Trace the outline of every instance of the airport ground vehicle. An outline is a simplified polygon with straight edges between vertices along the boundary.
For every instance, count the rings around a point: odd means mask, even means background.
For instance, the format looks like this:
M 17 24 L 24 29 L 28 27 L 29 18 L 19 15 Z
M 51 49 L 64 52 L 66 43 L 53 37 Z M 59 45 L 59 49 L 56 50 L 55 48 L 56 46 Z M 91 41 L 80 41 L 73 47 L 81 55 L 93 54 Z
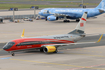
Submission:
M 34 20 L 28 17 L 26 17 L 22 19 L 25 21 L 32 21 Z

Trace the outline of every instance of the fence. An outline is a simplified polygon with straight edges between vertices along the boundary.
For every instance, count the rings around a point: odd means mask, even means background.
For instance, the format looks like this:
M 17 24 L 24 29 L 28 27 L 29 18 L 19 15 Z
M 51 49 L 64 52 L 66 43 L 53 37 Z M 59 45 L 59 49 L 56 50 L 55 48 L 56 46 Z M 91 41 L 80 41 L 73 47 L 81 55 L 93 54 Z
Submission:
M 26 17 L 33 18 L 34 18 L 34 15 L 15 15 L 15 17 L 14 15 L 15 19 L 22 19 Z M 13 19 L 13 15 L 9 16 L 0 16 L 1 17 L 5 20 L 8 19 Z M 37 15 L 36 16 L 37 18 Z

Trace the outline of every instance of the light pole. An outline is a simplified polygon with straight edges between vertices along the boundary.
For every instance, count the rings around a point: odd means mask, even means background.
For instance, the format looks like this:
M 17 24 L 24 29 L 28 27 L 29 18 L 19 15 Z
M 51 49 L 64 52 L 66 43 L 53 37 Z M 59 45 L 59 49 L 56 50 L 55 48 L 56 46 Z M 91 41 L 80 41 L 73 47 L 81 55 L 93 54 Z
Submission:
M 15 14 L 14 9 L 13 7 L 13 23 L 15 19 Z
M 40 8 L 37 6 L 32 6 L 30 7 L 34 9 L 34 19 L 36 19 L 36 9 Z
M 83 6 L 83 0 L 82 1 L 82 8 Z
M 12 21 L 14 22 L 15 18 L 15 8 L 11 8 L 8 10 L 13 11 L 13 17 Z
M 36 19 L 36 8 L 34 6 L 34 19 Z
M 31 6 L 32 9 L 34 9 L 34 20 L 36 17 L 36 7 L 35 6 Z

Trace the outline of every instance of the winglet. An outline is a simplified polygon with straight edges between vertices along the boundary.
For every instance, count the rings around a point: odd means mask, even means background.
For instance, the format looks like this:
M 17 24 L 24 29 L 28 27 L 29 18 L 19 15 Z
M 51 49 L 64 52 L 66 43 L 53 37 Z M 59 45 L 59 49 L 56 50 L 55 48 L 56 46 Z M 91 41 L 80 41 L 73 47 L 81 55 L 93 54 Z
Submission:
M 100 42 L 103 36 L 103 34 L 102 34 L 97 42 L 97 43 Z
M 23 39 L 24 35 L 25 29 L 24 28 L 21 36 Z

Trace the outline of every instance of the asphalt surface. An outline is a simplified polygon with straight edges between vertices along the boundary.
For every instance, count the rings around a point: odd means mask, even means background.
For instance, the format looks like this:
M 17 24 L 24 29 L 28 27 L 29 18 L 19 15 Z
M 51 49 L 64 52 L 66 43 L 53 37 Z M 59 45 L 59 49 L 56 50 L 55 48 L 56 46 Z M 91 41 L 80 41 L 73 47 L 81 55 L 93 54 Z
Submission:
M 7 42 L 14 39 L 20 38 L 21 33 L 24 28 L 25 30 L 25 37 L 31 37 L 29 36 L 35 37 L 40 36 L 51 35 L 66 34 L 71 31 L 76 27 L 77 23 L 75 20 L 71 20 L 71 22 L 69 23 L 63 23 L 63 20 L 53 21 L 53 22 L 42 20 L 35 20 L 32 22 L 26 21 L 22 21 L 18 23 L 10 22 L 8 20 L 4 20 L 4 23 L 0 24 L 0 61 L 0 70 L 28 70 L 32 69 L 37 70 L 105 70 L 105 30 L 105 14 L 101 14 L 103 15 L 96 16 L 98 17 L 94 19 L 87 19 L 86 27 L 85 32 L 87 35 L 86 37 L 79 41 L 77 42 L 94 42 L 98 40 L 100 36 L 95 34 L 104 34 L 103 38 L 102 38 L 101 42 L 92 44 L 87 44 L 73 45 L 61 47 L 59 47 L 59 52 L 56 54 L 46 54 L 42 52 L 37 51 L 39 50 L 28 52 L 24 52 L 26 51 L 20 52 L 15 52 L 15 56 L 13 57 L 7 52 L 3 50 L 2 51 L 2 47 L 6 44 L 1 42 Z M 22 12 L 18 12 L 18 14 L 22 14 Z M 25 13 L 24 11 L 23 15 Z M 7 13 L 8 15 L 8 12 Z
M 62 6 L 66 6 L 68 4 L 53 4 L 53 2 L 77 2 L 82 3 L 81 0 L 73 1 L 74 0 L 70 1 L 69 0 L 67 1 L 36 1 L 38 0 L 34 1 L 24 1 L 26 0 L 22 1 L 14 0 L 10 0 L 10 2 L 7 0 L 3 1 L 5 2 L 0 2 L 2 4 L 26 4 L 39 5 L 54 5 L 58 6 L 58 5 Z M 84 0 L 84 3 L 100 3 L 102 1 L 100 0 Z M 95 5 L 96 6 L 93 5 L 88 5 L 87 8 L 93 8 L 97 6 Z M 77 6 L 78 8 L 78 5 L 69 5 L 72 6 Z M 6 3 L 6 1 L 7 1 L 7 2 Z
M 22 52 L 16 52 L 14 57 L 13 57 L 8 53 L 2 50 L 0 50 L 0 70 L 14 70 L 14 69 L 18 70 L 23 69 L 27 70 L 31 69 L 44 70 L 105 70 L 105 42 L 104 44 L 105 37 L 103 37 L 101 42 L 96 44 L 92 44 L 78 45 L 68 46 L 61 48 L 59 48 L 59 52 L 56 54 L 46 54 L 38 51 Z M 86 39 L 88 41 L 98 40 L 96 39 L 100 37 L 98 36 L 89 36 L 91 37 L 87 37 L 81 40 L 81 42 L 84 41 L 85 43 Z M 3 48 L 1 47 L 5 44 L 0 44 L 0 48 Z

